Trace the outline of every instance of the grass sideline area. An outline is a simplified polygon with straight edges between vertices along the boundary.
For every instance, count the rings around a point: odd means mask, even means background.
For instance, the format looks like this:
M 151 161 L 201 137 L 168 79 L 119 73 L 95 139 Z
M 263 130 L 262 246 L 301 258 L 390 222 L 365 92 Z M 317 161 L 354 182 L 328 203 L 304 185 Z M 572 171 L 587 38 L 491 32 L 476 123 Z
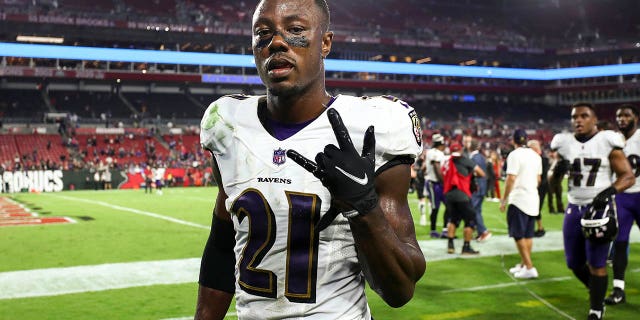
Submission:
M 87 266 L 80 269 L 104 274 L 71 274 L 81 281 L 90 282 L 99 289 L 62 294 L 42 294 L 29 297 L 7 298 L 12 292 L 0 292 L 0 319 L 189 319 L 195 310 L 198 261 L 208 234 L 216 188 L 166 188 L 163 195 L 145 194 L 143 190 L 81 191 L 42 194 L 24 193 L 12 195 L 11 199 L 43 217 L 52 216 L 68 217 L 77 222 L 72 224 L 0 227 L 0 289 L 6 279 L 24 274 L 42 276 L 41 283 L 46 283 L 52 292 L 65 292 L 65 277 L 53 277 L 47 282 L 50 270 L 77 270 L 70 267 Z M 427 262 L 427 272 L 419 283 L 413 300 L 403 308 L 391 309 L 372 290 L 367 292 L 373 315 L 377 319 L 585 319 L 588 309 L 588 292 L 564 265 L 564 252 L 556 249 L 549 251 L 534 244 L 533 260 L 541 275 L 537 280 L 517 281 L 509 276 L 507 269 L 519 261 L 518 255 L 508 251 L 504 254 L 482 254 L 501 241 L 516 249 L 512 242 L 505 242 L 506 226 L 505 215 L 498 210 L 498 203 L 485 201 L 483 209 L 486 224 L 495 236 L 483 244 L 472 244 L 482 250 L 479 257 L 470 259 L 452 255 L 446 259 Z M 607 308 L 606 319 L 635 319 L 640 310 L 639 243 L 632 244 L 626 284 L 628 304 Z M 418 239 L 429 245 L 428 255 L 446 251 L 446 240 L 428 238 L 428 227 L 419 226 L 418 202 L 414 193 L 409 198 L 416 225 Z M 158 271 L 159 275 L 147 274 L 134 277 L 138 273 L 121 268 L 134 266 L 140 262 L 160 262 L 159 266 L 172 265 L 174 269 Z M 563 215 L 549 215 L 545 205 L 543 212 L 544 225 L 549 237 L 559 237 Z M 106 290 L 99 288 L 110 285 L 100 282 L 115 279 L 122 282 L 131 271 L 131 284 Z M 11 290 L 17 295 L 22 291 L 35 291 L 26 280 Z M 144 278 L 176 278 L 170 281 L 138 281 Z M 232 306 L 227 318 L 236 319 Z

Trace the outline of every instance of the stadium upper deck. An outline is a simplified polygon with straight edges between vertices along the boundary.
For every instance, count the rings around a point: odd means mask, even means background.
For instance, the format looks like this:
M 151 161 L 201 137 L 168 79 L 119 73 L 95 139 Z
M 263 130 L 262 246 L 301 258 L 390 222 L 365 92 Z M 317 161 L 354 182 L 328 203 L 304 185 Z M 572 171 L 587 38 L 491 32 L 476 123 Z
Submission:
M 632 40 L 638 40 L 638 22 L 632 18 L 640 2 L 631 0 L 611 1 L 584 0 L 581 6 L 571 6 L 560 1 L 544 0 L 529 1 L 501 0 L 474 1 L 376 0 L 330 1 L 336 43 L 330 58 L 360 60 L 437 63 L 510 67 L 551 68 L 640 62 L 640 50 Z M 211 98 L 233 92 L 262 93 L 260 84 L 232 84 L 206 80 L 208 76 L 255 76 L 254 69 L 196 65 L 87 60 L 35 59 L 0 55 L 2 65 L 0 89 L 5 93 L 0 100 L 0 112 L 6 117 L 24 118 L 30 116 L 41 119 L 46 112 L 71 111 L 88 118 L 100 119 L 102 113 L 125 119 L 141 113 L 144 105 L 151 105 L 145 117 L 160 115 L 164 118 L 195 118 Z M 15 42 L 18 35 L 63 36 L 63 45 L 249 54 L 250 15 L 257 1 L 161 0 L 97 0 L 89 2 L 78 0 L 0 0 L 0 41 Z M 484 110 L 482 105 L 500 101 L 509 101 L 508 105 L 566 105 L 583 99 L 602 104 L 640 101 L 639 75 L 616 76 L 552 81 L 533 81 L 422 75 L 384 74 L 365 72 L 328 72 L 327 84 L 333 93 L 376 95 L 393 94 L 427 108 L 449 103 L 463 102 L 460 112 Z M 177 104 L 193 107 L 176 113 L 170 109 Z M 617 20 L 614 26 L 601 16 Z M 477 102 L 480 107 L 469 108 Z
M 336 32 L 333 57 L 342 59 L 414 61 L 428 57 L 433 63 L 452 64 L 475 60 L 478 65 L 495 65 L 540 68 L 601 63 L 603 52 L 619 51 L 608 63 L 619 63 L 618 58 L 631 61 L 638 55 L 625 51 L 635 51 L 638 40 L 638 24 L 632 13 L 640 11 L 640 3 L 630 0 L 615 1 L 583 0 L 579 6 L 553 0 L 521 1 L 483 1 L 359 0 L 355 1 L 329 1 L 332 9 L 332 27 Z M 152 1 L 134 0 L 119 1 L 111 0 L 83 1 L 77 0 L 0 0 L 0 40 L 14 41 L 19 34 L 52 35 L 63 35 L 67 44 L 77 45 L 133 47 L 171 50 L 236 53 L 248 52 L 248 36 L 251 13 L 257 1 L 156 0 Z M 577 53 L 582 56 L 578 61 L 572 56 Z

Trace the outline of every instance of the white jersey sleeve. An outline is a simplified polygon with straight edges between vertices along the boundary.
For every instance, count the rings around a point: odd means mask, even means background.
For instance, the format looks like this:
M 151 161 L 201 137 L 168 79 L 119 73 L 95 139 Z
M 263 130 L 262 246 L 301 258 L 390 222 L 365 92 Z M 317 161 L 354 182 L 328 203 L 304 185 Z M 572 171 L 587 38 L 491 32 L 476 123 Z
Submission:
M 238 96 L 225 96 L 220 98 L 209 105 L 202 118 L 200 128 L 200 139 L 202 148 L 211 152 L 219 155 L 227 153 L 228 149 L 231 145 L 233 136 L 234 128 L 231 122 L 233 118 L 233 109 L 234 105 L 238 105 L 240 101 L 244 100 L 249 96 L 236 95 Z
M 339 112 L 348 129 L 356 150 L 361 151 L 365 131 L 369 125 L 373 125 L 376 139 L 376 157 L 375 170 L 379 169 L 388 162 L 399 156 L 405 156 L 412 160 L 416 159 L 422 151 L 422 132 L 419 119 L 414 109 L 401 100 L 388 96 L 366 97 L 339 96 L 331 106 Z
M 568 199 L 570 203 L 581 205 L 589 204 L 598 193 L 611 185 L 611 179 L 612 173 L 609 156 L 614 149 L 621 149 L 625 146 L 621 135 L 609 130 L 605 130 L 598 133 L 588 140 L 583 142 L 578 141 L 573 134 L 567 133 L 557 134 L 553 139 L 551 143 L 551 148 L 558 151 L 562 158 L 570 162 L 570 177 L 568 183 L 569 188 L 568 193 Z

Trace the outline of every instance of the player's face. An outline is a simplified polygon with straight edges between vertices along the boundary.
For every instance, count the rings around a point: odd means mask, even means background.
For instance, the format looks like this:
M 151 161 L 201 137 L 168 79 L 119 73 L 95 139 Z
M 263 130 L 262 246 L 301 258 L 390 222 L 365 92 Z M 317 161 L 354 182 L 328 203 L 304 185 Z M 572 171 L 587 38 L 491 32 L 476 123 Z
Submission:
M 574 129 L 574 133 L 577 135 L 591 135 L 597 133 L 596 123 L 597 125 L 597 118 L 591 109 L 587 107 L 578 106 L 572 109 L 571 116 L 571 122 Z
M 623 109 L 619 109 L 616 113 L 616 120 L 618 128 L 622 131 L 627 131 L 632 129 L 636 125 L 637 121 L 637 119 L 633 113 L 631 109 L 625 108 L 621 108 Z
M 252 45 L 256 66 L 261 79 L 271 94 L 276 95 L 291 95 L 303 92 L 313 84 L 324 83 L 324 68 L 323 57 L 329 53 L 331 42 L 332 34 L 324 30 L 325 20 L 322 11 L 313 0 L 264 0 L 258 6 L 253 17 L 253 36 Z

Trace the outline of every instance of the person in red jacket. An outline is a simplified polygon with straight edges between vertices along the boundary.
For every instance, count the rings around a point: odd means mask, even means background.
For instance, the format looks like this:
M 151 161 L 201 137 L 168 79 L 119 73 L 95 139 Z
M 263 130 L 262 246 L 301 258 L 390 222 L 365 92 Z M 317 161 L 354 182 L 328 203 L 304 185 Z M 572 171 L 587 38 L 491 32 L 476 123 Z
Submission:
M 485 172 L 470 159 L 461 154 L 462 146 L 458 143 L 453 143 L 450 147 L 451 155 L 444 163 L 442 169 L 443 174 L 446 211 L 445 215 L 450 217 L 447 227 L 448 243 L 448 253 L 454 253 L 455 249 L 454 244 L 455 232 L 461 221 L 465 223 L 463 236 L 464 242 L 461 254 L 466 255 L 474 255 L 480 253 L 470 246 L 473 230 L 475 223 L 475 212 L 471 203 L 471 187 L 473 175 L 484 177 Z

